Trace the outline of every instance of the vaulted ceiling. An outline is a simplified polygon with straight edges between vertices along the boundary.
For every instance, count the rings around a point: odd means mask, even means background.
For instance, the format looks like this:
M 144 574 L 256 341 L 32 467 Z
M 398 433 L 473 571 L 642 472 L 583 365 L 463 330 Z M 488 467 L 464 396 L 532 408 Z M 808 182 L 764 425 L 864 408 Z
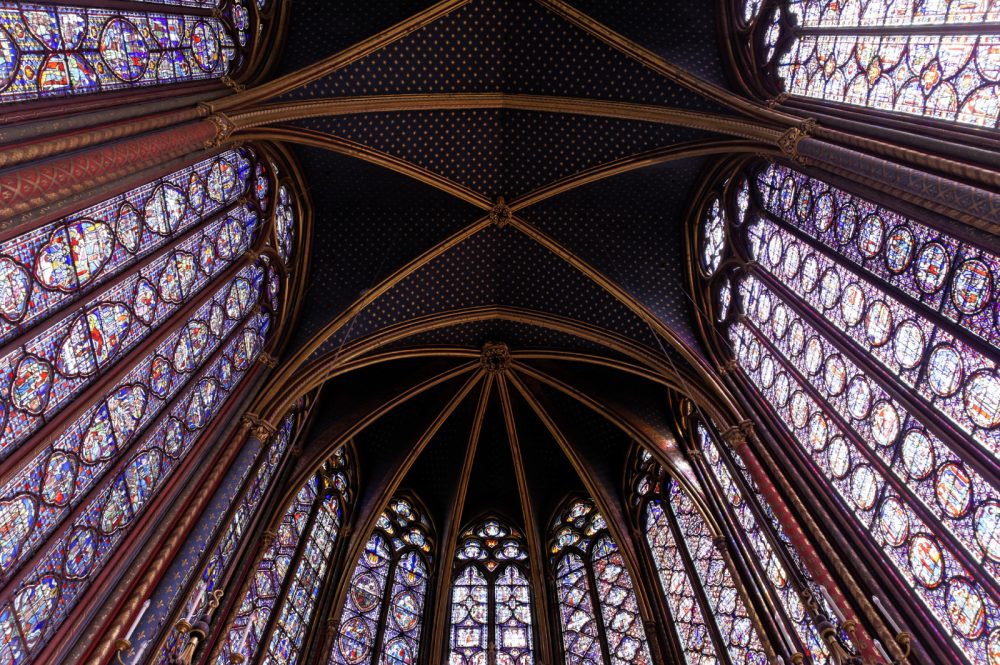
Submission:
M 685 471 L 671 429 L 668 389 L 652 367 L 691 378 L 702 362 L 685 264 L 684 227 L 689 205 L 710 159 L 725 152 L 726 136 L 675 125 L 551 109 L 531 110 L 500 104 L 452 104 L 444 109 L 368 112 L 295 120 L 286 127 L 293 133 L 335 138 L 347 151 L 297 146 L 315 215 L 307 295 L 292 349 L 304 349 L 302 373 L 327 377 L 338 363 L 356 363 L 357 369 L 329 379 L 323 387 L 323 406 L 303 463 L 303 472 L 339 442 L 353 440 L 360 463 L 362 508 L 376 508 L 387 483 L 414 490 L 439 522 L 459 495 L 463 464 L 469 464 L 469 486 L 459 522 L 493 509 L 521 523 L 518 476 L 530 497 L 537 528 L 542 529 L 566 493 L 587 493 L 597 481 L 617 504 L 631 441 L 642 440 Z M 712 2 L 579 0 L 569 3 L 581 16 L 535 0 L 470 0 L 334 72 L 281 96 L 283 103 L 335 98 L 487 94 L 621 102 L 721 114 L 725 109 L 634 59 L 586 23 L 600 24 L 716 85 L 725 85 Z M 291 73 L 389 28 L 435 3 L 383 0 L 373 3 L 295 0 L 280 72 Z M 491 341 L 507 344 L 513 359 L 502 381 L 479 366 L 479 349 Z M 523 224 L 487 224 L 490 206 L 503 198 Z M 524 459 L 513 459 L 511 441 L 519 441 Z M 684 392 L 684 377 L 673 381 L 674 392 Z

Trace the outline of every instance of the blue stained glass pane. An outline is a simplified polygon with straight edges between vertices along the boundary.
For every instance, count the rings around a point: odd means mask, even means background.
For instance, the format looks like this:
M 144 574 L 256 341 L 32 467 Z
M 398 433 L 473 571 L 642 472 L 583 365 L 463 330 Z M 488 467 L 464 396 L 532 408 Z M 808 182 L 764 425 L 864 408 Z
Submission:
M 817 0 L 791 0 L 788 4 L 791 21 L 811 30 L 794 35 L 789 49 L 775 63 L 786 92 L 834 102 L 994 128 L 1000 115 L 996 86 L 1000 77 L 996 62 L 1000 33 L 995 26 L 1000 16 L 994 3 L 939 0 L 932 2 L 824 2 Z M 982 24 L 978 32 L 956 31 L 956 24 Z M 773 36 L 769 31 L 769 60 L 775 55 Z M 877 28 L 893 28 L 881 35 Z
M 829 653 L 826 645 L 818 633 L 812 620 L 803 606 L 796 589 L 790 580 L 784 564 L 764 532 L 764 527 L 758 521 L 748 499 L 725 463 L 722 453 L 704 425 L 698 423 L 697 432 L 705 459 L 718 483 L 725 499 L 738 522 L 742 528 L 754 553 L 764 569 L 768 582 L 792 623 L 802 644 L 808 648 L 814 661 L 818 663 L 829 663 Z M 812 578 L 800 564 L 796 569 L 800 577 L 810 583 Z M 823 607 L 825 615 L 833 621 L 836 617 L 831 607 Z M 810 585 L 815 597 L 825 605 L 815 585 Z M 749 482 L 750 491 L 756 491 L 756 483 Z
M 0 496 L 13 498 L 30 486 L 39 486 L 41 479 L 50 479 L 53 474 L 53 460 L 70 459 L 72 463 L 69 469 L 56 465 L 58 479 L 45 481 L 56 484 L 53 493 L 61 497 L 59 501 L 43 502 L 33 507 L 31 520 L 25 522 L 18 541 L 0 552 L 0 564 L 8 560 L 2 571 L 5 580 L 13 572 L 15 563 L 21 561 L 35 550 L 71 510 L 75 497 L 84 496 L 113 464 L 118 454 L 130 445 L 139 431 L 153 421 L 192 378 L 193 373 L 240 323 L 250 307 L 236 312 L 238 318 L 225 318 L 216 334 L 210 330 L 209 320 L 213 308 L 225 301 L 231 287 L 224 283 L 215 294 L 192 314 L 186 326 L 171 334 L 144 358 L 99 402 L 83 412 L 48 446 L 23 467 L 0 492 Z M 145 439 L 141 451 L 158 447 L 168 456 L 175 459 L 182 454 L 185 433 L 202 427 L 210 413 L 214 413 L 219 400 L 219 389 L 225 391 L 233 386 L 233 377 L 223 377 L 227 367 L 243 353 L 245 334 L 252 340 L 258 335 L 251 328 L 229 342 L 228 354 L 216 361 L 216 375 L 189 390 L 190 402 L 179 420 L 170 419 L 158 432 L 159 440 Z M 165 390 L 158 393 L 146 383 L 162 358 Z M 252 264 L 239 272 L 241 278 L 258 282 L 262 277 L 261 268 Z M 205 340 L 195 348 L 191 343 L 190 329 L 205 326 Z M 23 510 L 18 504 L 0 502 L 0 522 L 4 512 Z M 184 349 L 192 361 L 178 368 L 178 349 Z M 178 423 L 186 423 L 188 428 L 179 427 Z M 244 362 L 239 373 L 246 370 Z
M 598 626 L 591 596 L 591 589 L 583 561 L 576 553 L 568 553 L 558 563 L 556 583 L 562 631 L 563 646 L 566 654 L 574 662 L 602 664 L 606 662 L 602 651 Z
M 216 237 L 227 222 L 217 220 L 177 245 L 170 251 L 84 303 L 81 310 L 53 320 L 14 350 L 0 358 L 0 395 L 10 394 L 6 426 L 0 438 L 0 454 L 8 453 L 96 380 L 99 374 L 144 339 L 232 262 L 219 260 L 206 269 L 197 265 L 193 254 L 204 240 Z M 256 214 L 246 206 L 238 206 L 227 219 L 238 219 L 248 230 L 241 242 L 242 251 L 248 249 L 256 223 Z
M 241 654 L 251 656 L 257 653 L 266 626 L 279 601 L 279 595 L 289 572 L 291 561 L 303 536 L 308 516 L 317 497 L 319 482 L 317 476 L 313 476 L 299 491 L 286 509 L 278 528 L 277 536 L 259 560 L 229 628 L 215 662 L 219 665 L 230 662 L 230 654 Z
M 8 0 L 0 3 L 0 103 L 41 99 L 216 78 L 230 74 L 236 51 L 224 23 L 216 18 L 169 13 L 130 11 L 13 2 Z
M 718 662 L 715 647 L 703 614 L 695 595 L 691 579 L 668 523 L 661 504 L 658 500 L 647 504 L 645 534 L 666 598 L 677 634 L 689 665 L 699 665 L 703 662 Z
M 269 319 L 265 313 L 250 315 L 230 336 L 221 351 L 172 403 L 134 452 L 126 466 L 103 489 L 90 494 L 73 523 L 64 535 L 49 544 L 34 567 L 14 591 L 12 604 L 0 609 L 0 613 L 12 609 L 23 630 L 31 631 L 26 650 L 29 654 L 38 650 L 66 617 L 134 523 L 200 436 L 203 428 L 180 428 L 176 439 L 171 441 L 169 434 L 175 422 L 182 421 L 196 395 L 205 400 L 206 385 L 214 385 L 210 408 L 213 416 L 218 414 L 231 391 L 218 386 L 220 368 L 231 359 L 247 334 L 258 338 L 257 348 L 262 349 L 269 330 Z M 80 544 L 79 537 L 82 532 L 89 532 L 94 540 L 89 544 Z M 237 371 L 237 380 L 247 372 L 245 367 Z
M 340 512 L 339 501 L 334 495 L 325 498 L 306 542 L 303 554 L 289 588 L 262 663 L 288 665 L 298 662 L 303 640 L 317 602 L 321 586 L 318 582 L 324 579 L 340 526 Z
M 474 566 L 467 566 L 453 583 L 451 594 L 450 663 L 460 665 L 484 658 L 487 651 L 490 636 L 489 613 L 489 589 L 487 581 L 481 572 Z
M 763 394 L 793 438 L 817 467 L 822 477 L 829 478 L 842 503 L 842 508 L 853 516 L 881 548 L 889 561 L 909 584 L 913 593 L 937 619 L 959 649 L 976 665 L 989 663 L 986 636 L 1000 624 L 1000 606 L 983 587 L 969 581 L 968 572 L 945 544 L 932 535 L 934 531 L 910 506 L 911 499 L 898 493 L 886 483 L 881 471 L 871 463 L 871 459 L 824 414 L 824 407 L 807 392 L 798 376 L 780 367 L 771 351 L 750 327 L 737 323 L 730 327 L 729 336 L 735 355 L 755 387 Z M 962 616 L 966 605 L 978 607 L 983 617 L 982 630 L 969 632 Z M 774 376 L 768 377 L 766 367 L 769 358 L 776 368 Z M 934 447 L 918 452 L 922 460 L 934 454 Z M 961 594 L 949 595 L 952 584 L 960 584 Z M 920 432 L 917 445 L 929 444 L 929 439 Z M 869 409 L 870 401 L 863 401 L 865 409 Z
M 607 524 L 590 499 L 580 499 L 573 502 L 557 516 L 552 526 L 554 541 L 550 551 L 554 559 L 558 556 L 556 587 L 561 619 L 564 649 L 577 662 L 606 663 L 603 649 L 607 650 L 612 664 L 652 662 L 631 578 L 616 544 L 609 534 Z M 604 631 L 600 631 L 595 610 L 601 613 Z M 596 583 L 596 589 L 592 589 L 588 576 L 588 568 Z M 598 600 L 596 609 L 591 594 Z
M 762 645 L 726 564 L 714 543 L 712 532 L 703 517 L 676 481 L 671 481 L 666 491 L 670 507 L 683 538 L 718 628 L 734 662 L 759 663 L 763 665 L 766 661 Z
M 427 520 L 407 499 L 394 499 L 377 520 L 376 527 L 355 566 L 346 600 L 340 616 L 340 627 L 328 659 L 331 665 L 385 664 L 394 665 L 413 663 L 418 657 L 427 584 L 427 567 L 424 557 L 431 552 Z M 377 642 L 378 628 L 383 619 L 386 625 L 381 641 Z

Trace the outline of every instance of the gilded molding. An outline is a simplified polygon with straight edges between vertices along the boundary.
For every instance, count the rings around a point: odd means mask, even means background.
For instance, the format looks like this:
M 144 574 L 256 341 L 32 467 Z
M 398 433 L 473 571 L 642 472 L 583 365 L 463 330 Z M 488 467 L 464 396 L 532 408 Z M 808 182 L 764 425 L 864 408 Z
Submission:
M 507 371 L 510 366 L 511 360 L 511 353 L 509 347 L 504 343 L 487 342 L 482 349 L 481 364 L 483 371 L 492 374 L 498 374 Z
M 205 142 L 205 149 L 213 149 L 219 147 L 230 138 L 236 128 L 235 124 L 224 114 L 220 112 L 216 112 L 206 118 L 216 127 L 216 135 L 212 138 Z
M 490 222 L 499 228 L 505 228 L 510 222 L 512 215 L 511 209 L 506 203 L 504 197 L 501 196 L 490 211 L 489 216 Z
M 802 140 L 811 136 L 819 124 L 814 118 L 809 118 L 802 121 L 797 125 L 786 130 L 778 140 L 777 144 L 782 152 L 798 164 L 805 164 L 805 159 L 799 152 L 799 145 Z

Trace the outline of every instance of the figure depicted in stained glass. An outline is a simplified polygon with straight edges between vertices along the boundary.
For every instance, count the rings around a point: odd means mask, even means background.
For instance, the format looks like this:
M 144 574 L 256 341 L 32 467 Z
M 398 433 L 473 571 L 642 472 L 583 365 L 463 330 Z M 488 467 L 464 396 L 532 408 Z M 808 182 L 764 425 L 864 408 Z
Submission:
M 4 648 L 13 663 L 25 662 L 40 650 L 87 589 L 238 387 L 269 340 L 274 314 L 264 299 L 266 262 L 247 257 L 247 250 L 271 241 L 260 229 L 271 211 L 250 185 L 255 173 L 270 181 L 270 169 L 254 150 L 240 148 L 226 151 L 63 218 L 31 229 L 0 243 L 1 336 L 10 350 L 0 362 L 6 369 L 6 388 L 0 387 L 0 456 L 16 460 L 0 493 L 0 551 L 0 579 L 12 592 L 12 601 L 0 609 L 0 614 L 21 626 Z M 82 410 L 72 411 L 73 399 L 98 383 L 103 387 Z M 49 438 L 31 438 L 43 424 L 63 423 Z
M 246 57 L 251 26 L 250 13 L 244 0 L 209 1 L 185 0 L 162 2 L 155 0 L 131 0 L 132 8 L 105 9 L 93 7 L 5 0 L 0 5 L 0 104 L 220 78 L 233 75 Z M 184 6 L 212 8 L 213 14 L 208 16 L 186 12 Z
M 260 662 L 292 665 L 299 662 L 306 631 L 315 612 L 321 587 L 327 572 L 349 498 L 350 461 L 342 448 L 303 486 L 284 512 L 276 537 L 260 558 L 214 661 L 221 665 L 242 658 L 246 661 L 260 657 Z
M 994 3 L 947 0 L 884 2 L 879 1 L 831 2 L 824 0 L 784 0 L 762 12 L 760 0 L 746 0 L 746 15 L 763 24 L 754 32 L 760 41 L 753 45 L 767 65 L 768 70 L 786 93 L 825 101 L 978 126 L 995 128 L 1000 120 L 1000 11 Z
M 968 463 L 971 457 L 997 458 L 1000 453 L 1000 380 L 996 367 L 1000 338 L 995 289 L 1000 261 L 988 250 L 883 203 L 878 204 L 779 164 L 751 169 L 732 178 L 723 199 L 730 244 L 721 251 L 734 267 L 710 279 L 716 317 L 726 343 L 752 388 L 783 425 L 803 463 L 816 470 L 899 575 L 911 593 L 938 622 L 961 656 L 973 663 L 987 663 L 993 639 L 1000 639 L 1000 600 L 992 591 L 1000 577 L 1000 560 L 990 551 L 1000 525 L 998 479 L 984 467 Z M 873 26 L 896 19 L 881 15 Z
M 339 631 L 335 638 L 328 662 L 337 665 L 409 665 L 416 662 L 420 652 L 423 620 L 433 545 L 430 523 L 425 513 L 413 499 L 401 496 L 390 501 L 388 507 L 379 515 L 374 529 L 354 568 L 340 616 Z
M 559 513 L 552 525 L 550 554 L 556 577 L 555 583 L 562 630 L 563 651 L 567 662 L 618 665 L 652 662 L 631 576 L 604 519 L 590 499 L 573 500 Z
M 533 648 L 531 586 L 526 568 L 528 557 L 525 540 L 521 532 L 492 516 L 463 531 L 458 541 L 450 601 L 449 665 L 472 665 L 484 662 L 509 663 L 515 665 L 530 665 L 535 662 Z

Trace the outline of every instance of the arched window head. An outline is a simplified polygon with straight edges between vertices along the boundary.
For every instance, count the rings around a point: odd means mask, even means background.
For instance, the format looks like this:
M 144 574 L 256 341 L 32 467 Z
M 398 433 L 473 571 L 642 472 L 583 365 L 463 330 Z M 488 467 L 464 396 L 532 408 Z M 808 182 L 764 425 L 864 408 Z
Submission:
M 528 553 L 523 533 L 497 518 L 488 518 L 461 533 L 456 554 L 451 594 L 450 647 L 449 665 L 464 665 L 500 663 L 527 665 L 534 662 L 534 637 L 532 631 L 532 595 L 530 577 L 527 568 Z
M 0 580 L 10 591 L 10 601 L 0 607 L 0 622 L 13 638 L 6 645 L 14 663 L 33 658 L 76 605 L 187 457 L 209 444 L 203 436 L 218 417 L 233 413 L 234 397 L 244 391 L 244 379 L 263 371 L 257 360 L 271 342 L 277 317 L 266 290 L 268 241 L 271 234 L 272 203 L 255 194 L 254 173 L 273 180 L 269 148 L 245 146 L 227 150 L 54 221 L 27 226 L 0 245 L 0 335 L 7 350 L 0 361 L 9 370 L 0 391 L 0 455 L 12 468 L 0 491 L 0 541 Z M 281 274 L 273 288 L 277 298 L 286 290 Z M 53 436 L 37 436 L 47 426 Z
M 334 642 L 328 662 L 339 665 L 408 665 L 418 660 L 433 546 L 430 523 L 424 510 L 411 498 L 400 496 L 393 499 L 377 520 L 375 527 L 353 571 L 340 617 L 338 634 Z
M 555 585 L 561 623 L 564 656 L 568 662 L 620 665 L 652 662 L 631 576 L 603 517 L 589 498 L 571 501 L 558 515 L 552 524 L 550 554 L 556 578 Z
M 240 657 L 246 662 L 258 658 L 261 663 L 291 665 L 300 662 L 305 633 L 311 623 L 349 501 L 351 461 L 341 448 L 328 462 L 301 487 L 283 512 L 273 540 L 258 560 L 215 658 L 216 665 L 225 665 Z
M 743 33 L 751 38 L 751 58 L 763 73 L 772 93 L 782 93 L 842 105 L 996 129 L 1000 116 L 1000 65 L 996 54 L 1000 43 L 1000 10 L 994 2 L 953 0 L 913 1 L 878 1 L 780 0 L 768 2 L 744 0 L 745 15 L 754 29 Z
M 633 505 L 656 569 L 674 628 L 688 665 L 720 661 L 720 652 L 728 652 L 732 663 L 767 663 L 763 647 L 716 537 L 716 531 L 700 511 L 685 489 L 658 464 L 647 451 L 640 449 L 636 456 L 635 468 L 630 485 L 633 489 Z
M 760 410 L 791 443 L 796 458 L 837 497 L 839 508 L 867 535 L 905 593 L 919 603 L 919 620 L 932 622 L 959 659 L 983 663 L 1000 638 L 1000 524 L 1000 482 L 995 465 L 1000 456 L 1000 376 L 996 369 L 1000 339 L 996 286 L 1000 277 L 1000 257 L 931 215 L 918 216 L 889 200 L 876 202 L 783 165 L 752 164 L 733 175 L 713 196 L 722 196 L 728 238 L 723 271 L 699 278 L 698 287 L 717 326 L 709 341 L 725 360 L 732 357 L 741 371 L 738 375 Z
M 169 4 L 153 0 L 130 0 L 110 8 L 3 0 L 0 4 L 0 104 L 136 89 L 240 76 L 253 60 L 254 39 L 262 34 L 262 22 L 268 15 L 255 0 L 178 0 Z

